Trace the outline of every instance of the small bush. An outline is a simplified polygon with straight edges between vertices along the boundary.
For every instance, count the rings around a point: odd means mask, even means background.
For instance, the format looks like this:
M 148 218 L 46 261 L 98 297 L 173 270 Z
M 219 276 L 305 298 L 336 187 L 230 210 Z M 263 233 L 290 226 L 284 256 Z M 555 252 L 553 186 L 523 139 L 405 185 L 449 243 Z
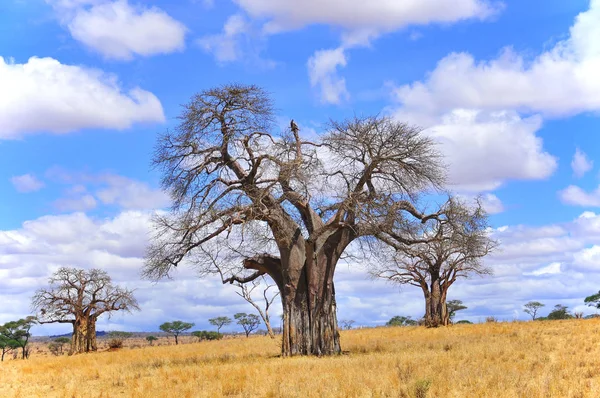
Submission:
M 498 322 L 498 318 L 497 318 L 493 316 L 490 316 L 486 317 L 486 323 L 496 323 Z
M 146 339 L 150 345 L 153 345 L 153 342 L 157 340 L 158 340 L 158 338 L 152 335 L 148 336 L 147 335 Z
M 200 340 L 198 341 L 207 340 L 219 340 L 223 338 L 223 335 L 217 332 L 213 331 L 195 331 L 191 333 L 191 335 L 196 337 Z
M 120 331 L 112 331 L 108 333 L 109 340 L 108 341 L 108 347 L 111 349 L 119 349 L 123 347 L 124 341 L 126 339 L 130 337 L 131 337 L 132 333 Z
M 414 387 L 414 394 L 415 398 L 427 398 L 429 390 L 431 386 L 431 381 L 427 379 L 423 379 L 416 381 Z
M 457 321 L 456 324 L 474 324 L 470 321 L 466 320 L 459 320 L 461 321 Z

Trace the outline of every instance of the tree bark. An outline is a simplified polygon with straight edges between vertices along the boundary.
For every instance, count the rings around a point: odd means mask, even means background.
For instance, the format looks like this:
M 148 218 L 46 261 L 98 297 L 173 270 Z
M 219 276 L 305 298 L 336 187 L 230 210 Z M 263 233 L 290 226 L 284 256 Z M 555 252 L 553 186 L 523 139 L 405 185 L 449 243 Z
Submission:
M 96 328 L 96 323 L 94 318 L 79 317 L 73 324 L 73 331 L 71 347 L 69 353 L 70 354 L 75 354 L 93 351 L 97 351 Z
M 447 310 L 446 299 L 446 295 L 447 291 L 443 287 L 439 279 L 434 276 L 432 276 L 431 284 L 427 290 L 424 289 L 425 300 L 426 302 L 425 325 L 428 327 L 432 327 L 447 326 L 449 323 L 449 314 Z
M 87 336 L 87 320 L 81 318 L 77 318 L 73 324 L 73 328 L 72 341 L 70 350 L 70 354 L 74 354 L 81 353 L 85 352 L 86 348 Z
M 86 352 L 94 351 L 97 351 L 96 324 L 96 319 L 97 318 L 93 317 L 89 319 L 87 333 Z
M 337 321 L 335 299 L 333 289 L 326 296 L 321 298 L 323 303 L 311 311 L 308 304 L 309 300 L 308 288 L 304 285 L 299 287 L 293 294 L 282 294 L 284 321 L 282 351 L 282 356 L 307 355 L 314 355 L 318 356 L 340 354 L 341 350 Z

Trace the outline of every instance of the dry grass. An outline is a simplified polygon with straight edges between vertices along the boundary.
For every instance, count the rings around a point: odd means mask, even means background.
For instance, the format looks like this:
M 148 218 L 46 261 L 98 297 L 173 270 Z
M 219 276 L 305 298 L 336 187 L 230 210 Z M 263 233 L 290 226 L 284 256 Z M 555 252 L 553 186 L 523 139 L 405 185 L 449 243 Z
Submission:
M 9 361 L 0 365 L 0 380 L 3 397 L 210 397 L 416 397 L 600 397 L 600 320 L 572 320 L 528 323 L 493 323 L 474 325 L 457 325 L 449 328 L 427 329 L 419 327 L 366 329 L 342 332 L 342 345 L 347 354 L 331 358 L 278 358 L 279 343 L 266 337 L 243 338 L 170 346 L 148 347 L 67 357 L 35 356 L 27 361 Z

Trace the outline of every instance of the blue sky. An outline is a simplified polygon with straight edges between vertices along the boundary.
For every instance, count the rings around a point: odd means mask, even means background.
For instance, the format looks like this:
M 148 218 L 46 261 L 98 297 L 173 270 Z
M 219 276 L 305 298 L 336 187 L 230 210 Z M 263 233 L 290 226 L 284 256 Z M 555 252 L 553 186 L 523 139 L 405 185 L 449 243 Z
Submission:
M 437 0 L 410 2 L 313 0 L 302 3 L 289 0 L 184 0 L 177 2 L 154 0 L 5 0 L 0 8 L 0 163 L 0 302 L 9 304 L 0 311 L 0 323 L 28 314 L 29 297 L 59 265 L 101 267 L 115 273 L 115 281 L 139 289 L 142 313 L 105 320 L 104 328 L 152 330 L 169 318 L 194 321 L 203 328 L 210 316 L 252 310 L 227 287 L 212 279 L 198 280 L 191 270 L 182 269 L 173 280 L 154 285 L 138 278 L 151 212 L 169 204 L 158 188 L 158 174 L 149 167 L 156 136 L 176 124 L 181 105 L 200 90 L 231 82 L 259 84 L 272 94 L 282 126 L 294 117 L 304 131 L 321 131 L 328 119 L 380 112 L 421 126 L 436 139 L 445 155 L 453 190 L 464 197 L 484 196 L 502 251 L 488 260 L 496 270 L 496 276 L 457 282 L 449 294 L 469 306 L 463 317 L 476 321 L 492 314 L 504 319 L 523 318 L 522 304 L 531 299 L 543 300 L 549 307 L 559 303 L 590 313 L 581 300 L 600 289 L 600 212 L 598 131 L 600 127 L 600 0 L 545 1 Z M 423 303 L 420 292 L 410 287 L 398 288 L 367 279 L 360 265 L 342 266 L 336 277 L 340 316 L 367 325 L 380 324 L 396 314 L 421 316 Z M 62 331 L 61 326 L 40 327 L 38 333 Z

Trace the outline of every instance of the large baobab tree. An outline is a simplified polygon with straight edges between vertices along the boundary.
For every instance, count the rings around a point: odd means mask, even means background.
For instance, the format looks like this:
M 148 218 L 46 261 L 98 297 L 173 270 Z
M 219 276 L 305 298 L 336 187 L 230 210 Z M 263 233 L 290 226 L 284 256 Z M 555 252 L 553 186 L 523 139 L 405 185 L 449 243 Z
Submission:
M 448 289 L 459 278 L 465 278 L 470 276 L 491 274 L 492 270 L 483 264 L 483 258 L 498 245 L 489 235 L 487 220 L 487 214 L 478 200 L 473 206 L 455 198 L 450 198 L 437 213 L 437 216 L 420 225 L 420 229 L 413 231 L 413 241 L 421 239 L 421 242 L 410 244 L 396 240 L 389 242 L 389 246 L 380 251 L 382 260 L 371 269 L 372 276 L 386 279 L 394 283 L 412 285 L 422 288 L 426 304 L 425 325 L 431 327 L 444 326 L 449 324 L 451 315 L 448 310 L 446 300 Z
M 393 239 L 410 243 L 404 237 L 404 230 L 431 217 L 421 213 L 413 203 L 418 192 L 443 184 L 444 172 L 432 140 L 420 134 L 420 130 L 384 117 L 356 118 L 341 122 L 331 122 L 327 132 L 318 136 L 302 137 L 296 122 L 279 132 L 275 127 L 272 104 L 267 94 L 256 86 L 228 85 L 198 93 L 185 107 L 178 126 L 160 137 L 153 162 L 163 171 L 162 187 L 170 192 L 173 202 L 172 211 L 156 218 L 157 233 L 148 251 L 144 274 L 153 280 L 164 277 L 184 260 L 196 266 L 201 273 L 216 273 L 215 256 L 221 270 L 229 265 L 232 279 L 245 284 L 267 273 L 279 287 L 283 310 L 282 355 L 329 355 L 341 352 L 337 323 L 333 279 L 336 265 L 350 244 L 356 240 Z
M 96 321 L 102 314 L 117 311 L 126 311 L 139 310 L 137 302 L 133 295 L 133 291 L 113 285 L 110 277 L 105 271 L 98 269 L 83 270 L 75 268 L 62 267 L 49 278 L 49 287 L 37 290 L 32 300 L 32 306 L 38 313 L 39 323 L 69 323 L 73 325 L 73 330 L 70 353 L 81 353 L 97 350 L 96 337 Z

